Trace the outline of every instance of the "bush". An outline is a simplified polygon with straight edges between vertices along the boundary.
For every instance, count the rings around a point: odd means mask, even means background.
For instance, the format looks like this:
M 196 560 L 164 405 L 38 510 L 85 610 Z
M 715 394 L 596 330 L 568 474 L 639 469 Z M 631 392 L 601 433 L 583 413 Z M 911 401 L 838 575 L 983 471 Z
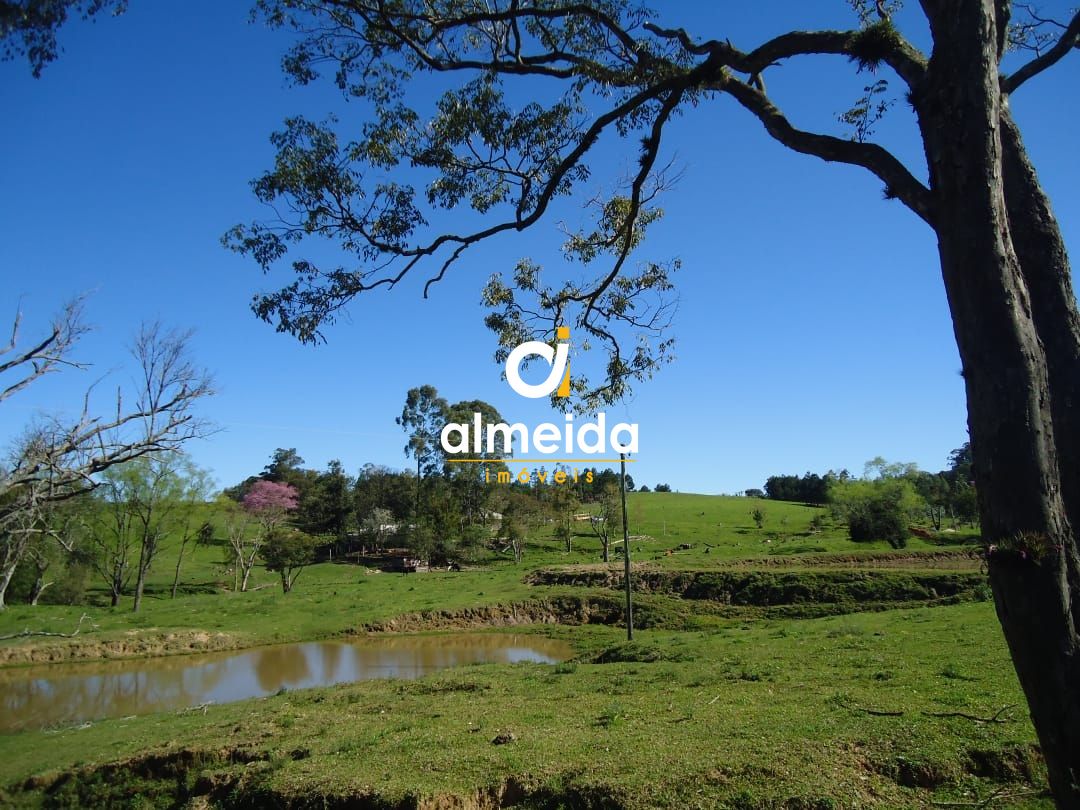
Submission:
M 913 516 L 921 510 L 923 503 L 909 480 L 897 478 L 853 481 L 835 485 L 831 491 L 834 513 L 848 522 L 850 538 L 854 541 L 884 540 L 897 549 L 906 547 L 909 535 L 908 526 Z
M 898 499 L 891 497 L 889 493 L 884 492 L 867 501 L 849 515 L 849 536 L 854 541 L 886 540 L 893 548 L 900 549 L 907 546 L 908 536 L 907 516 Z
M 751 516 L 757 528 L 759 529 L 763 528 L 766 517 L 764 511 L 759 508 L 755 508 L 751 513 Z
M 85 603 L 87 590 L 92 576 L 92 570 L 88 565 L 78 561 L 71 561 L 64 569 L 62 575 L 58 576 L 54 584 L 42 594 L 40 601 L 45 604 L 76 605 Z

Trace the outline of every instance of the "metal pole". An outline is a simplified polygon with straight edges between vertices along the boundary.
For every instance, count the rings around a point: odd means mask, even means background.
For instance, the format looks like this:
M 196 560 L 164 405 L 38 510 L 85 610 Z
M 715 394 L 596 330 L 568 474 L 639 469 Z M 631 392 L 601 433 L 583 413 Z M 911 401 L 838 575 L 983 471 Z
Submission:
M 626 597 L 626 618 L 627 640 L 633 640 L 633 633 L 632 591 L 631 584 L 631 565 L 626 500 L 626 489 L 625 482 L 626 472 L 625 463 L 626 453 L 620 453 L 620 464 L 621 468 L 620 481 L 624 550 L 624 574 Z

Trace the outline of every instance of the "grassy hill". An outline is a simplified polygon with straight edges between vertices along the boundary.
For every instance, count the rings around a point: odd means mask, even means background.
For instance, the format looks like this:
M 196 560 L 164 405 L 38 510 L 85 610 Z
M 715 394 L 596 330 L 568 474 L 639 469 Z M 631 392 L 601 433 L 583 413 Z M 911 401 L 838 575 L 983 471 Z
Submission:
M 163 654 L 340 636 L 370 630 L 427 632 L 513 623 L 515 632 L 539 632 L 569 641 L 578 654 L 562 665 L 486 665 L 446 671 L 415 682 L 372 681 L 168 714 L 100 721 L 84 727 L 0 735 L 0 803 L 22 806 L 474 808 L 797 808 L 966 806 L 1049 807 L 1037 745 L 976 557 L 956 535 L 952 548 L 916 538 L 903 552 L 878 543 L 854 544 L 822 508 L 741 498 L 669 493 L 633 493 L 628 502 L 635 566 L 637 632 L 633 644 L 622 642 L 621 560 L 600 564 L 600 544 L 583 522 L 569 554 L 544 525 L 531 534 L 522 565 L 490 550 L 462 571 L 387 575 L 336 559 L 304 570 L 293 593 L 283 596 L 274 575 L 257 570 L 249 593 L 230 592 L 222 536 L 192 551 L 179 597 L 169 598 L 176 547 L 169 544 L 155 567 L 143 612 L 97 606 L 15 606 L 0 614 L 0 635 L 28 629 L 70 630 L 85 612 L 94 623 L 75 639 L 24 637 L 0 643 L 0 662 Z M 767 513 L 760 529 L 750 515 L 755 507 Z

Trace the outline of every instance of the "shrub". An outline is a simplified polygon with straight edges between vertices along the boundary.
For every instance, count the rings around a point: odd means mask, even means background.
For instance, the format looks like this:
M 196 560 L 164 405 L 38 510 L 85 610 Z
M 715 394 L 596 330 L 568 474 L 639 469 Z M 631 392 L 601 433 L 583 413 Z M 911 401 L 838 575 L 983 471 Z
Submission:
M 758 529 L 763 528 L 766 516 L 763 510 L 759 508 L 755 508 L 751 513 L 751 516 Z
M 855 481 L 837 485 L 831 490 L 834 513 L 848 522 L 850 538 L 854 541 L 884 540 L 897 549 L 906 547 L 909 535 L 908 526 L 913 515 L 923 503 L 908 480 L 893 478 L 868 481 Z

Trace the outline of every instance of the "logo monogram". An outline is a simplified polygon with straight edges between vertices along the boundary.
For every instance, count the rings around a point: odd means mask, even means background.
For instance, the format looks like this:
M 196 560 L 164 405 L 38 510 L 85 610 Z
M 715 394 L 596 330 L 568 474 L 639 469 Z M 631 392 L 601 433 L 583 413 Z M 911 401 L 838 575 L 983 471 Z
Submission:
M 531 447 L 538 453 L 548 455 L 557 453 L 599 456 L 608 452 L 609 440 L 612 451 L 619 453 L 638 453 L 638 424 L 618 422 L 608 430 L 605 413 L 597 413 L 595 421 L 576 424 L 573 412 L 565 412 L 563 424 L 542 423 L 531 430 L 525 423 L 485 423 L 482 413 L 474 412 L 471 422 L 452 422 L 445 425 L 440 431 L 440 444 L 451 463 L 484 463 L 492 459 L 483 457 L 483 453 L 504 455 L 512 448 L 514 452 L 529 453 Z M 570 397 L 570 383 L 568 361 L 570 327 L 558 326 L 556 332 L 557 343 L 554 347 L 541 341 L 528 341 L 516 347 L 508 355 L 505 366 L 506 379 L 515 392 L 526 398 L 537 399 L 554 394 L 558 397 Z M 520 370 L 524 360 L 534 355 L 542 358 L 552 367 L 547 379 L 537 385 L 522 381 Z M 498 483 L 510 483 L 510 472 L 498 471 Z M 530 481 L 530 473 L 525 468 L 516 479 L 523 483 Z M 565 472 L 555 474 L 555 483 L 565 483 Z M 559 461 L 590 461 L 590 458 L 566 458 Z M 472 454 L 473 458 L 453 458 L 456 454 Z
M 569 327 L 559 326 L 556 331 L 558 342 L 555 348 L 541 341 L 528 341 L 521 344 L 511 351 L 506 361 L 505 372 L 508 383 L 515 392 L 526 398 L 543 398 L 555 392 L 557 397 L 569 397 L 570 391 L 568 360 L 569 340 L 570 332 Z M 551 365 L 551 371 L 546 380 L 538 384 L 530 384 L 522 380 L 520 372 L 521 365 L 525 358 L 533 355 L 541 357 Z

